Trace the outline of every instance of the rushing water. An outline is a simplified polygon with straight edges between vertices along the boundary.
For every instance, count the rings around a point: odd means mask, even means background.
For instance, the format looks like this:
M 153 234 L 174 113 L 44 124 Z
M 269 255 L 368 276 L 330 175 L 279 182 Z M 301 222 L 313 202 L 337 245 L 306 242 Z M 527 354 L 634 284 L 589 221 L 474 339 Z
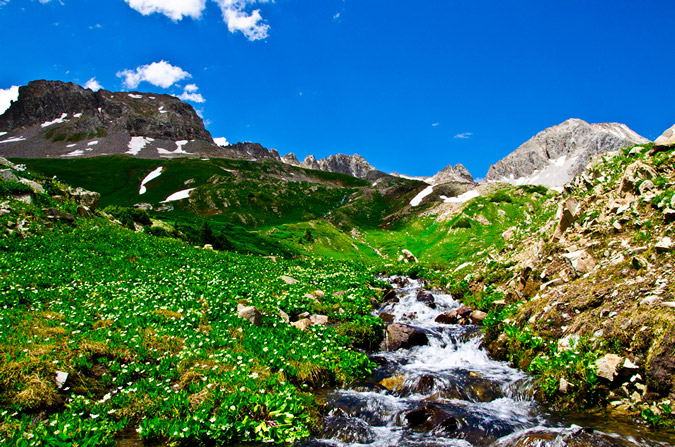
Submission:
M 534 399 L 534 383 L 529 376 L 503 362 L 492 360 L 481 346 L 481 335 L 478 327 L 440 324 L 434 321 L 438 315 L 461 306 L 450 295 L 434 294 L 435 305 L 430 307 L 416 298 L 422 284 L 417 281 L 399 278 L 397 292 L 400 302 L 386 304 L 375 313 L 392 315 L 395 323 L 407 324 L 423 330 L 429 340 L 428 345 L 377 353 L 371 357 L 380 365 L 370 380 L 353 388 L 333 391 L 324 396 L 330 410 L 324 421 L 325 427 L 320 439 L 305 441 L 306 446 L 329 446 L 366 445 L 377 447 L 400 446 L 611 446 L 672 446 L 668 439 L 658 439 L 658 434 L 621 430 L 620 422 L 613 423 L 602 417 L 592 417 L 588 414 L 575 417 L 564 417 L 549 411 Z

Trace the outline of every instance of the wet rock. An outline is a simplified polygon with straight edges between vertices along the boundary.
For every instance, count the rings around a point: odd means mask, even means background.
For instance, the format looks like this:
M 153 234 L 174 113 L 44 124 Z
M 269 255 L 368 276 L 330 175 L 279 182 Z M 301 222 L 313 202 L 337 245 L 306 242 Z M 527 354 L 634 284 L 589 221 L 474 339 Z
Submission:
M 410 284 L 409 279 L 406 277 L 396 277 L 391 281 L 393 285 L 394 285 L 399 288 L 403 288 Z
M 262 323 L 262 314 L 253 306 L 246 306 L 239 304 L 237 307 L 237 314 L 239 318 L 246 320 L 250 322 L 255 326 L 260 326 Z
M 425 374 L 406 381 L 403 386 L 401 391 L 401 395 L 406 396 L 414 394 L 428 395 L 433 393 L 436 386 L 437 378 L 434 376 L 429 374 Z
M 310 319 L 309 318 L 305 318 L 291 323 L 291 325 L 301 330 L 302 331 L 306 331 L 312 324 Z
M 382 321 L 386 323 L 393 323 L 395 317 L 393 316 L 395 315 L 388 313 L 384 312 L 379 315 L 379 316 Z
M 379 384 L 390 391 L 394 391 L 395 392 L 399 391 L 403 388 L 403 384 L 405 380 L 405 375 L 396 375 L 391 377 L 383 379 Z
M 474 310 L 470 315 L 470 319 L 473 325 L 482 325 L 483 321 L 487 316 L 487 313 L 483 312 L 484 311 Z
M 595 363 L 597 370 L 597 376 L 605 379 L 612 382 L 617 375 L 621 366 L 625 359 L 615 354 L 607 354 L 596 361 Z
M 459 425 L 458 421 L 456 417 L 434 405 L 426 404 L 424 406 L 405 413 L 404 417 L 407 423 L 407 426 L 415 430 L 428 432 L 433 430 L 434 432 L 445 431 L 452 431 L 457 429 Z
M 443 324 L 457 324 L 459 316 L 458 315 L 457 310 L 452 310 L 452 311 L 441 314 L 436 317 L 435 322 Z
M 394 351 L 402 348 L 407 349 L 414 346 L 428 345 L 428 338 L 425 332 L 417 328 L 403 324 L 394 323 L 387 326 L 386 335 L 385 339 L 381 344 L 380 349 L 386 351 Z
M 673 250 L 674 245 L 670 237 L 663 237 L 662 239 L 657 242 L 654 246 L 654 247 L 657 252 L 658 253 L 662 253 L 667 252 Z
M 318 436 L 325 439 L 330 439 L 346 443 L 370 444 L 375 441 L 376 436 L 371 427 L 365 422 L 360 419 L 348 417 L 328 417 L 323 420 L 324 425 Z
M 507 439 L 503 439 L 500 445 L 506 445 L 510 447 L 530 447 L 553 446 L 580 447 L 616 447 L 617 445 L 614 439 L 608 436 L 594 433 L 583 429 L 568 429 L 564 430 L 554 429 L 531 429 L 508 437 Z
M 457 312 L 458 316 L 464 318 L 469 318 L 473 310 L 472 308 L 465 306 L 463 306 L 456 310 L 458 311 Z
M 382 298 L 383 303 L 394 302 L 399 302 L 399 300 L 397 296 L 395 291 L 392 289 L 386 290 Z
M 435 302 L 435 300 L 432 294 L 428 292 L 420 290 L 418 293 L 416 298 L 418 302 L 421 302 L 425 304 L 429 307 L 433 309 L 436 307 Z

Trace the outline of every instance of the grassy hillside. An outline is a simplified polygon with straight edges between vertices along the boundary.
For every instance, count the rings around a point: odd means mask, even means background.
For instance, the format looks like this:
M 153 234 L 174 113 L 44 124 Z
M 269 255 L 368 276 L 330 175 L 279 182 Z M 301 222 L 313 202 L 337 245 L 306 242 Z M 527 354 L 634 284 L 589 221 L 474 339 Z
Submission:
M 273 259 L 193 248 L 180 241 L 131 231 L 102 217 L 76 217 L 79 205 L 63 198 L 69 193 L 60 183 L 17 172 L 40 182 L 48 193 L 31 193 L 22 183 L 2 182 L 0 265 L 0 445 L 115 445 L 115 439 L 125 428 L 145 440 L 191 442 L 229 442 L 245 440 L 289 441 L 306 435 L 314 420 L 315 404 L 310 393 L 314 389 L 350 381 L 369 373 L 370 361 L 352 347 L 381 334 L 382 323 L 369 316 L 372 301 L 383 294 L 365 267 L 351 262 Z M 332 327 L 316 325 L 303 332 L 286 321 L 304 313 L 327 315 Z M 263 314 L 255 323 L 238 317 L 237 305 L 254 306 Z M 19 200 L 29 194 L 32 205 Z M 66 373 L 65 383 L 57 382 Z

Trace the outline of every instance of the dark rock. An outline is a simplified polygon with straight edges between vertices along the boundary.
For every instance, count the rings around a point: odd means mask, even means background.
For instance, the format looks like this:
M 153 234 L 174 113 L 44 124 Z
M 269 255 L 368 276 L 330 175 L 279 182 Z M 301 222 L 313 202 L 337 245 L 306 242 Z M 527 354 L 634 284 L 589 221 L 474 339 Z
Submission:
M 675 356 L 672 355 L 675 350 L 675 334 L 670 334 L 664 338 L 661 344 L 649 361 L 646 368 L 647 383 L 650 390 L 658 393 L 664 396 L 673 391 L 675 387 L 674 379 L 675 377 Z
M 609 436 L 595 433 L 591 430 L 577 429 L 569 429 L 561 432 L 543 429 L 532 429 L 525 432 L 518 436 L 509 438 L 508 446 L 519 447 L 539 447 L 544 445 L 574 447 L 616 447 L 626 445 L 617 443 L 615 439 Z
M 386 323 L 393 323 L 394 319 L 394 315 L 389 313 L 384 312 L 379 315 L 379 316 L 382 321 Z
M 458 317 L 457 310 L 452 310 L 452 311 L 441 314 L 436 317 L 435 322 L 443 324 L 457 324 L 458 320 Z
M 407 425 L 415 430 L 428 432 L 433 430 L 434 432 L 445 431 L 452 431 L 457 429 L 459 425 L 458 421 L 456 417 L 434 405 L 426 404 L 425 405 L 404 414 Z
M 456 310 L 458 311 L 457 312 L 458 316 L 464 318 L 469 318 L 473 310 L 472 308 L 465 306 L 463 306 Z
M 420 290 L 418 293 L 416 298 L 418 302 L 420 302 L 425 303 L 428 307 L 432 308 L 432 309 L 436 307 L 435 302 L 435 300 L 432 294 L 428 292 Z
M 170 95 L 157 95 L 137 94 L 143 98 L 136 99 L 129 96 L 129 92 L 114 93 L 104 90 L 94 92 L 72 83 L 38 80 L 19 88 L 19 97 L 0 118 L 0 129 L 9 130 L 24 128 L 55 120 L 65 113 L 71 116 L 82 113 L 80 117 L 60 126 L 60 131 L 68 130 L 68 134 L 98 134 L 103 128 L 107 132 L 126 131 L 129 135 L 176 141 L 181 140 L 204 140 L 212 143 L 211 135 L 206 130 L 201 119 L 190 105 Z M 161 114 L 157 112 L 161 104 L 167 114 Z
M 336 440 L 345 443 L 369 444 L 375 441 L 376 436 L 371 427 L 365 422 L 357 418 L 343 417 L 331 417 L 324 418 L 324 425 L 322 429 L 319 433 L 320 438 Z
M 42 210 L 44 211 L 49 219 L 59 220 L 67 223 L 71 223 L 75 222 L 75 217 L 68 213 L 66 213 L 54 208 L 47 208 Z
M 417 328 L 403 324 L 394 323 L 387 326 L 386 335 L 385 339 L 379 348 L 384 351 L 394 351 L 402 348 L 407 349 L 414 346 L 419 346 L 428 344 L 428 338 L 425 332 Z

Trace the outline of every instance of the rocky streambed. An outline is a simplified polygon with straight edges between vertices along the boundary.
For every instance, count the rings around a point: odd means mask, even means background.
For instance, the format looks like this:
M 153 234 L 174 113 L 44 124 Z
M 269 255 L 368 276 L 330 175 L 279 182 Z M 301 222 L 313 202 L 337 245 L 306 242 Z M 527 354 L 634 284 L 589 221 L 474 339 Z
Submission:
M 667 434 L 636 429 L 634 424 L 612 419 L 606 415 L 589 413 L 563 415 L 550 410 L 535 400 L 535 383 L 531 377 L 505 363 L 491 359 L 483 348 L 480 327 L 472 324 L 485 317 L 465 308 L 450 296 L 424 291 L 420 281 L 397 277 L 390 279 L 397 293 L 375 312 L 389 323 L 387 337 L 380 348 L 371 358 L 379 365 L 370 380 L 348 389 L 334 390 L 323 395 L 329 409 L 324 421 L 324 428 L 317 438 L 302 442 L 305 447 L 324 446 L 366 445 L 377 447 L 400 446 L 672 446 L 674 439 Z

